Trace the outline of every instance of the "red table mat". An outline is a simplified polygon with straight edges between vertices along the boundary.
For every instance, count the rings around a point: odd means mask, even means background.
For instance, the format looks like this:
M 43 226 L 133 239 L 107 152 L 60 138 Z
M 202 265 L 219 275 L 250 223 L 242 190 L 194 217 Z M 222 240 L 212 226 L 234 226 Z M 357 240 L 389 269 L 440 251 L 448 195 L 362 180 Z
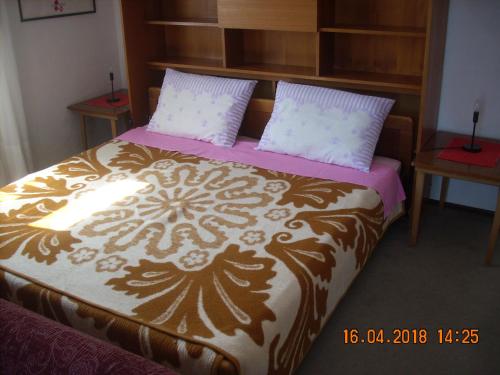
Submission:
M 114 94 L 115 98 L 117 98 L 121 100 L 114 103 L 110 103 L 106 101 L 111 97 L 111 93 L 94 99 L 88 100 L 88 101 L 84 103 L 91 106 L 94 106 L 106 108 L 112 108 L 121 107 L 129 104 L 129 100 L 128 95 L 127 93 L 120 92 Z
M 473 153 L 462 150 L 462 146 L 466 144 L 470 144 L 471 138 L 454 137 L 446 148 L 438 154 L 438 158 L 451 161 L 484 167 L 494 168 L 500 158 L 500 144 L 479 140 L 475 140 L 475 144 L 482 146 L 482 151 L 478 153 Z

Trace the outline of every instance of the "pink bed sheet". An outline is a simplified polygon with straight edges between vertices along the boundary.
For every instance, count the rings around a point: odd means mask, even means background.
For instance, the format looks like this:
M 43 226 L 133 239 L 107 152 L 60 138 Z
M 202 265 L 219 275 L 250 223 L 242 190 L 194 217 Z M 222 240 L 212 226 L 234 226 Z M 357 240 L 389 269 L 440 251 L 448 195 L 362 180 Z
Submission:
M 244 137 L 239 137 L 233 148 L 220 147 L 206 142 L 164 135 L 147 131 L 144 126 L 131 130 L 119 136 L 118 139 L 165 150 L 175 151 L 221 161 L 229 161 L 252 165 L 258 167 L 292 174 L 344 182 L 348 182 L 372 188 L 378 192 L 383 202 L 385 217 L 389 216 L 400 202 L 404 201 L 406 197 L 397 169 L 399 162 L 387 158 L 375 157 L 370 173 L 366 173 L 352 169 L 292 156 L 255 150 L 258 140 Z

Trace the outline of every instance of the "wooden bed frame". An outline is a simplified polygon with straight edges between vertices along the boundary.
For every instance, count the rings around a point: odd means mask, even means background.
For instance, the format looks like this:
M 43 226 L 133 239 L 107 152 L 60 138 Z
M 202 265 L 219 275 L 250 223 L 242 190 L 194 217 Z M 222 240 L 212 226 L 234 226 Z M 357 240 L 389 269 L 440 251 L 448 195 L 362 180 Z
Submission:
M 377 147 L 376 154 L 382 156 L 389 157 L 401 161 L 402 165 L 401 176 L 404 186 L 408 187 L 410 179 L 412 157 L 413 155 L 413 121 L 410 117 L 390 115 L 387 119 L 384 125 Z M 242 126 L 240 130 L 240 135 L 260 139 L 265 127 L 271 116 L 274 105 L 274 100 L 268 99 L 252 99 L 249 104 Z M 149 103 L 150 115 L 156 110 L 161 89 L 157 87 L 151 87 L 149 90 Z

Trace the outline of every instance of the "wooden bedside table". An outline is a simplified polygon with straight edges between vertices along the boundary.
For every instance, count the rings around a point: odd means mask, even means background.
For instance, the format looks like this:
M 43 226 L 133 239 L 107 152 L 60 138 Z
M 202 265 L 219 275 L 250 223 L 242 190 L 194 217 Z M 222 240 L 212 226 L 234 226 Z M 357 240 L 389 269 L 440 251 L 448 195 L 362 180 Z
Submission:
M 498 162 L 495 168 L 489 168 L 471 165 L 439 159 L 437 157 L 441 150 L 446 147 L 453 138 L 461 135 L 444 132 L 437 132 L 431 140 L 426 146 L 427 151 L 417 153 L 414 163 L 415 169 L 414 190 L 411 219 L 411 226 L 410 245 L 415 245 L 417 241 L 423 195 L 425 175 L 430 175 L 443 176 L 443 182 L 441 188 L 440 205 L 443 207 L 446 197 L 449 179 L 453 178 L 492 185 L 500 187 L 500 165 Z M 494 249 L 500 227 L 500 189 L 499 189 L 497 205 L 489 240 L 488 248 L 485 260 L 486 265 L 491 264 Z M 488 139 L 482 139 L 496 143 L 500 143 L 500 141 Z
M 120 116 L 130 115 L 129 103 L 120 106 L 120 101 L 114 105 L 101 105 L 88 103 L 94 101 L 97 101 L 104 96 L 91 99 L 79 103 L 73 104 L 68 107 L 69 110 L 79 113 L 81 118 L 80 126 L 81 130 L 82 143 L 84 150 L 88 149 L 86 126 L 86 117 L 90 117 L 106 119 L 110 120 L 112 137 L 115 138 L 117 135 L 117 122 Z M 128 90 L 119 90 L 114 93 L 118 96 L 128 96 Z M 110 97 L 110 94 L 105 95 Z

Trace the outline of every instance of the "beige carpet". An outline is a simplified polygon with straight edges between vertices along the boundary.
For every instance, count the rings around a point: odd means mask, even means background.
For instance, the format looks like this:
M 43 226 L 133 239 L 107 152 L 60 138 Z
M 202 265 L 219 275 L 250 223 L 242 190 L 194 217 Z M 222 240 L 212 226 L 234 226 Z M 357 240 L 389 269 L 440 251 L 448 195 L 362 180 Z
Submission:
M 500 244 L 497 244 L 493 267 L 484 267 L 483 263 L 492 217 L 486 214 L 448 207 L 443 210 L 434 205 L 426 204 L 423 211 L 421 229 L 418 245 L 413 248 L 407 247 L 409 219 L 403 218 L 391 227 L 363 271 L 340 304 L 298 371 L 298 375 L 369 374 L 500 374 Z M 428 344 L 423 345 L 390 345 L 386 344 L 370 345 L 344 345 L 344 332 L 347 327 L 362 330 L 383 328 L 388 333 L 394 328 L 426 328 L 429 332 Z M 479 345 L 438 345 L 437 328 L 479 328 Z

